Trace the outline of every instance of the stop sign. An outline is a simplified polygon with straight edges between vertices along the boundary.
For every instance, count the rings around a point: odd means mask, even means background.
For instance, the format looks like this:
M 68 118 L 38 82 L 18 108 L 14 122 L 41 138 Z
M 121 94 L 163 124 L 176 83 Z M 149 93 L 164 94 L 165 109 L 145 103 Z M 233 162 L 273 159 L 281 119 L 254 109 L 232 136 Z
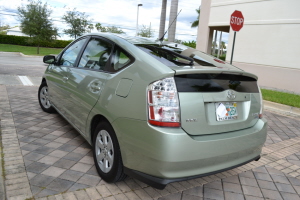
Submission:
M 230 18 L 230 24 L 231 28 L 235 31 L 239 31 L 243 26 L 244 22 L 244 18 L 241 12 L 236 10 L 232 13 L 232 14 Z

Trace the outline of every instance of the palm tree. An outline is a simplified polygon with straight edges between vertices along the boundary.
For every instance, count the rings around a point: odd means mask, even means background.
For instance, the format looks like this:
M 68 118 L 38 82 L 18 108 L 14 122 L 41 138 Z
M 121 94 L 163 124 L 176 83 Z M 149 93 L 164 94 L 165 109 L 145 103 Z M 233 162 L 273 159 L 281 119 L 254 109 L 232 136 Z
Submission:
M 221 54 L 219 55 L 223 55 L 223 49 L 226 49 L 226 46 L 224 41 L 222 41 L 220 45 L 221 50 Z
M 97 23 L 96 22 L 95 27 L 100 33 L 101 30 L 101 26 L 102 28 L 101 23 Z
M 197 21 L 196 19 L 193 23 L 192 21 L 191 27 L 193 27 L 191 28 L 198 27 L 200 14 L 200 8 L 198 9 L 196 9 L 196 11 L 198 14 Z
M 93 24 L 89 24 L 88 27 L 89 30 L 90 28 L 90 33 L 94 28 Z

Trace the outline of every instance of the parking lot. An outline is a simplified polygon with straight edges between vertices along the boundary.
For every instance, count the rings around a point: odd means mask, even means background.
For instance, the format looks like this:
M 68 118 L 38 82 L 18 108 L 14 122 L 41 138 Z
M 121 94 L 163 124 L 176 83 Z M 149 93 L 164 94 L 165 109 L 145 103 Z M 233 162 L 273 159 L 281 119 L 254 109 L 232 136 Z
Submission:
M 42 74 L 46 67 L 42 62 L 42 57 L 25 57 L 18 54 L 0 52 L 0 110 L 2 146 L 4 165 L 3 171 L 5 178 L 4 182 L 7 199 L 24 199 L 34 197 L 38 199 L 138 199 L 168 199 L 172 200 L 201 199 L 224 199 L 235 200 L 244 199 L 248 200 L 261 199 L 285 199 L 289 200 L 300 199 L 300 119 L 286 116 L 267 111 L 263 114 L 268 119 L 268 136 L 262 154 L 262 158 L 237 168 L 213 175 L 191 180 L 169 184 L 164 190 L 157 190 L 137 180 L 128 177 L 124 181 L 113 184 L 109 184 L 101 180 L 96 171 L 93 160 L 91 148 L 87 142 L 58 114 L 49 114 L 42 111 L 38 102 L 37 93 Z

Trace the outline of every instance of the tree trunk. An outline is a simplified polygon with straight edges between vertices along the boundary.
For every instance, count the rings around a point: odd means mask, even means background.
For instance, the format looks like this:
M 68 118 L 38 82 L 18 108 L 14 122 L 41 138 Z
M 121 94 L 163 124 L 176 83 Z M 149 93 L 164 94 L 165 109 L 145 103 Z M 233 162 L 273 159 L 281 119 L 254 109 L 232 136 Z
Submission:
M 159 35 L 159 39 L 161 39 L 164 34 L 165 30 L 166 13 L 167 1 L 168 0 L 162 0 L 162 4 L 161 13 L 160 22 Z

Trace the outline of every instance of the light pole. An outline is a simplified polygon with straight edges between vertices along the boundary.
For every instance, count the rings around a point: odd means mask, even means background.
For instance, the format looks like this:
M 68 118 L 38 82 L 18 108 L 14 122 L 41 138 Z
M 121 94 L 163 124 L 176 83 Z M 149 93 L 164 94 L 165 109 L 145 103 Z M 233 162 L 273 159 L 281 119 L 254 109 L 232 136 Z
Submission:
M 137 7 L 137 19 L 136 32 L 136 37 L 138 34 L 138 23 L 139 11 L 139 7 L 144 5 L 142 4 L 138 4 Z

